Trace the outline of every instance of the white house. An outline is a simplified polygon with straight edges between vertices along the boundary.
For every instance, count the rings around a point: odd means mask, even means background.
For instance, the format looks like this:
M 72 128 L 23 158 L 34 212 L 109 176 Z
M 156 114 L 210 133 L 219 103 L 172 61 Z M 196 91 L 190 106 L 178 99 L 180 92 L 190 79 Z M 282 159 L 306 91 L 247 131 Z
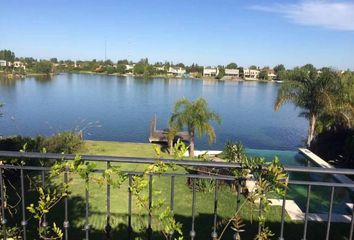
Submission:
M 129 64 L 125 65 L 126 67 L 126 71 L 133 70 L 133 69 L 135 65 L 136 64 Z
M 232 77 L 239 77 L 239 70 L 237 69 L 225 69 L 225 75 L 223 76 Z
M 206 77 L 214 77 L 218 75 L 219 71 L 219 69 L 218 68 L 208 67 L 204 67 L 203 72 L 203 76 Z
M 15 68 L 21 68 L 25 69 L 25 65 L 20 61 L 14 61 L 13 66 Z
M 256 69 L 250 69 L 246 68 L 243 70 L 244 74 L 244 78 L 253 79 L 258 79 L 258 78 L 260 71 Z
M 181 75 L 186 73 L 186 70 L 184 68 L 180 67 L 169 67 L 168 74 L 175 75 Z
M 161 67 L 157 66 L 155 67 L 154 67 L 156 71 L 165 71 L 165 67 L 163 66 L 159 66 Z
M 6 67 L 7 66 L 7 62 L 4 60 L 0 60 L 0 67 Z

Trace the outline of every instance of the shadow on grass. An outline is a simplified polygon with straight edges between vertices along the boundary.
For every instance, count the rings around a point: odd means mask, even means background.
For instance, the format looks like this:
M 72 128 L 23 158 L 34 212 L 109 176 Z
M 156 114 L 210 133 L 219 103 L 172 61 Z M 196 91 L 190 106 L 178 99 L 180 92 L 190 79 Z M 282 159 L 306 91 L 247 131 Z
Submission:
M 128 239 L 128 225 L 127 227 L 128 218 L 127 214 L 112 213 L 112 219 L 116 224 L 113 223 L 110 238 L 108 238 L 105 231 L 106 219 L 105 212 L 97 211 L 90 211 L 90 220 L 94 226 L 90 230 L 90 239 L 124 239 Z M 70 224 L 69 233 L 69 239 L 85 239 L 84 225 L 85 207 L 85 200 L 79 197 L 72 197 L 69 201 L 69 210 L 68 212 Z M 195 223 L 196 239 L 211 239 L 213 220 L 213 214 L 198 214 L 195 219 Z M 286 222 L 284 226 L 284 239 L 289 240 L 295 240 L 302 239 L 304 226 L 303 222 Z M 350 224 L 332 223 L 329 239 L 342 240 L 348 240 L 350 228 Z M 327 223 L 309 222 L 308 229 L 307 239 L 325 239 Z M 241 234 L 241 239 L 254 239 L 258 229 L 258 222 L 254 221 L 244 220 L 243 222 L 245 225 L 244 230 Z M 64 204 L 60 202 L 48 217 L 49 222 L 55 221 L 61 227 L 64 220 Z M 192 218 L 189 216 L 175 215 L 177 221 L 183 224 L 183 235 L 185 239 L 190 239 L 190 234 Z M 146 227 L 139 229 L 134 229 L 130 239 L 147 239 Z M 275 235 L 270 239 L 278 239 L 280 231 L 280 222 L 267 222 L 267 225 Z M 135 214 L 132 216 L 134 224 L 134 220 L 140 219 L 144 226 L 148 226 L 146 216 L 141 216 Z M 234 232 L 228 228 L 225 233 L 222 239 L 233 239 Z M 152 234 L 152 239 L 165 239 L 162 233 L 154 230 Z M 36 231 L 31 231 L 36 228 L 29 228 L 30 239 L 36 239 Z M 223 230 L 222 226 L 217 229 L 218 235 Z M 106 203 L 102 203 L 103 209 Z M 94 216 L 94 220 L 92 220 L 91 216 Z M 218 221 L 222 220 L 219 216 Z

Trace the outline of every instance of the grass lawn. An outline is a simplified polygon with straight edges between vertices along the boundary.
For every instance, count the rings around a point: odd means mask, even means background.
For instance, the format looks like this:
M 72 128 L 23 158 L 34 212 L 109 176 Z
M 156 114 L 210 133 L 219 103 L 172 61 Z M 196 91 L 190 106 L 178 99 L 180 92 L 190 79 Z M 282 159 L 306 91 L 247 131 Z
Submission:
M 86 141 L 84 149 L 80 152 L 81 154 L 141 157 L 154 157 L 155 154 L 151 144 L 92 141 Z M 70 239 L 84 239 L 84 234 L 83 230 L 85 211 L 85 184 L 78 176 L 71 175 L 73 180 L 70 184 L 71 195 L 69 201 Z M 105 239 L 104 229 L 106 224 L 106 186 L 101 187 L 92 182 L 89 186 L 89 195 L 90 213 L 89 222 L 91 226 L 90 239 Z M 127 239 L 128 205 L 128 180 L 118 189 L 111 189 L 111 220 L 113 239 Z M 195 221 L 196 239 L 211 239 L 213 221 L 214 199 L 214 189 L 204 192 L 196 192 L 196 217 Z M 191 229 L 191 214 L 192 192 L 188 185 L 186 177 L 175 177 L 175 201 L 174 212 L 177 220 L 183 224 L 184 237 L 189 240 L 189 233 Z M 236 207 L 236 194 L 226 186 L 220 186 L 218 201 L 218 222 L 233 215 Z M 241 212 L 245 225 L 245 232 L 241 234 L 241 239 L 253 239 L 257 231 L 258 224 L 257 219 L 257 214 L 247 203 Z M 169 205 L 170 200 L 170 177 L 155 176 L 153 182 L 153 199 L 164 198 Z M 133 215 L 132 219 L 135 235 L 139 240 L 141 235 L 145 231 L 144 227 L 147 226 L 146 209 L 140 209 L 135 205 L 136 201 L 133 197 L 132 211 Z M 286 215 L 285 232 L 284 239 L 302 239 L 303 224 L 299 222 L 293 222 Z M 279 238 L 281 207 L 271 207 L 267 225 L 275 233 L 274 240 Z M 308 239 L 324 239 L 326 223 L 309 223 Z M 349 231 L 349 224 L 332 224 L 330 239 L 344 239 Z M 58 204 L 48 217 L 58 223 L 63 222 L 63 204 Z M 123 170 L 142 171 L 145 166 L 134 164 L 121 164 Z M 163 239 L 162 235 L 158 232 L 154 223 L 154 239 Z M 232 234 L 229 230 L 223 239 L 232 239 Z M 107 166 L 103 163 L 98 163 L 97 168 L 103 169 Z M 184 169 L 178 167 L 177 172 L 184 173 Z M 62 181 L 61 177 L 55 181 Z M 164 157 L 169 156 L 163 152 Z M 217 233 L 221 233 L 221 227 Z

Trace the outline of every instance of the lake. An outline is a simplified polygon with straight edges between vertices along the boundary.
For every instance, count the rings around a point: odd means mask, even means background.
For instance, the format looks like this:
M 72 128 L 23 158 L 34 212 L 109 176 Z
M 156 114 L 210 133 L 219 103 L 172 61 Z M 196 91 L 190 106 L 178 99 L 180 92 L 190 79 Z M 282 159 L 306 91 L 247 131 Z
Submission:
M 158 119 L 158 128 L 165 129 L 174 104 L 181 97 L 192 99 L 202 96 L 207 100 L 211 109 L 220 114 L 222 121 L 221 126 L 215 126 L 217 138 L 215 144 L 209 145 L 205 138 L 197 139 L 196 149 L 222 149 L 227 140 L 241 141 L 247 148 L 289 150 L 295 150 L 298 146 L 303 146 L 307 128 L 306 119 L 298 117 L 300 111 L 291 104 L 284 105 L 278 113 L 273 110 L 273 105 L 280 85 L 276 83 L 223 81 L 182 79 L 148 79 L 99 75 L 77 74 L 59 74 L 50 79 L 31 77 L 19 80 L 0 80 L 0 101 L 6 105 L 1 109 L 4 115 L 0 120 L 0 135 L 14 135 L 18 134 L 32 136 L 39 134 L 49 135 L 59 131 L 75 129 L 84 131 L 86 139 L 139 142 L 147 142 L 149 134 L 149 124 L 155 113 Z

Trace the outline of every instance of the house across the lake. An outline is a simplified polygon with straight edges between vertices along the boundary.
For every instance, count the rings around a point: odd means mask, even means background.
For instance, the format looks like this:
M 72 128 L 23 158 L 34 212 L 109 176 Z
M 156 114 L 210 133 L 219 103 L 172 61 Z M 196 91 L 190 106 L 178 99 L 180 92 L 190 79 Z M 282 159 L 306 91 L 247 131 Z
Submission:
M 0 60 L 0 67 L 6 67 L 7 66 L 7 62 L 4 60 Z
M 26 68 L 24 64 L 20 61 L 14 61 L 13 66 L 15 68 L 21 68 L 25 69 Z
M 268 77 L 269 80 L 273 80 L 276 79 L 277 75 L 275 73 L 274 69 L 270 69 L 267 71 Z
M 129 71 L 134 69 L 135 64 L 129 64 L 125 65 L 126 67 L 126 71 Z
M 235 78 L 239 78 L 240 74 L 239 73 L 239 69 L 225 69 L 225 73 L 224 76 L 227 77 Z
M 154 67 L 156 71 L 160 71 L 161 72 L 165 71 L 165 67 L 163 66 L 156 66 Z
M 259 75 L 260 71 L 256 69 L 251 69 L 245 68 L 243 71 L 244 77 L 245 79 L 250 80 L 257 80 Z
M 203 72 L 203 76 L 206 77 L 214 77 L 218 75 L 219 71 L 219 69 L 215 67 L 204 67 Z
M 168 72 L 167 71 L 168 75 L 176 76 L 178 75 L 180 76 L 185 74 L 186 72 L 186 70 L 184 68 L 180 67 L 169 67 Z

